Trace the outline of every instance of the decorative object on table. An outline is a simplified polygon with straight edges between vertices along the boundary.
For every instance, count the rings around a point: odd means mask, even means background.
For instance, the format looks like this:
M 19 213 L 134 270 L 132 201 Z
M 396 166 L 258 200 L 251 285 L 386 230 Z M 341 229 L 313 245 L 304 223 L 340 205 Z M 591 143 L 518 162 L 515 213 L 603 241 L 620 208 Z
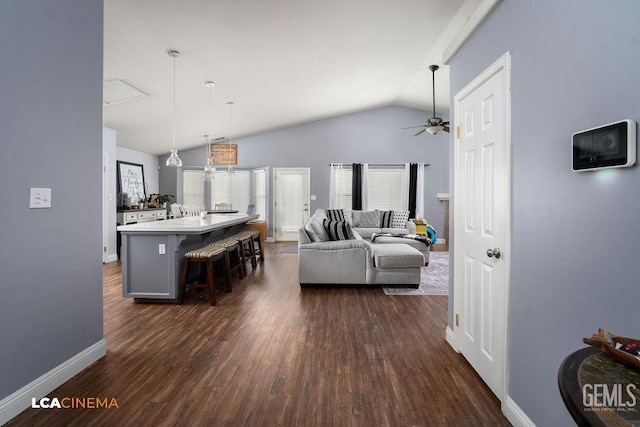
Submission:
M 149 195 L 146 201 L 147 202 L 147 206 L 151 208 L 158 207 L 158 196 L 160 196 L 156 193 L 154 193 Z
M 168 54 L 173 60 L 173 104 L 172 137 L 173 142 L 171 152 L 169 156 L 166 161 L 166 166 L 171 167 L 182 167 L 182 160 L 178 157 L 177 150 L 175 145 L 176 135 L 176 121 L 175 123 L 176 115 L 176 63 L 175 59 L 181 54 L 175 50 L 169 50 Z
M 146 187 L 144 177 L 143 165 L 121 161 L 117 161 L 118 177 L 118 192 L 127 194 L 130 198 L 132 200 L 136 202 L 140 199 L 146 199 Z
M 139 209 L 144 209 L 145 207 L 146 199 L 144 198 L 140 198 L 138 201 Z
M 206 163 L 203 169 L 204 180 L 209 182 L 215 179 L 215 175 L 214 174 L 216 170 L 215 166 L 213 164 L 211 154 L 211 134 L 212 112 L 212 89 L 215 83 L 211 81 L 208 81 L 204 84 L 209 88 L 208 121 L 208 134 L 205 136 L 207 148 L 207 158 Z
M 166 208 L 168 203 L 169 203 L 174 196 L 169 194 L 159 194 L 157 200 L 161 207 Z
M 598 333 L 593 334 L 591 338 L 583 338 L 583 342 L 599 349 L 619 362 L 624 364 L 629 367 L 640 370 L 640 340 L 632 338 L 619 336 L 611 333 L 604 329 L 599 328 Z

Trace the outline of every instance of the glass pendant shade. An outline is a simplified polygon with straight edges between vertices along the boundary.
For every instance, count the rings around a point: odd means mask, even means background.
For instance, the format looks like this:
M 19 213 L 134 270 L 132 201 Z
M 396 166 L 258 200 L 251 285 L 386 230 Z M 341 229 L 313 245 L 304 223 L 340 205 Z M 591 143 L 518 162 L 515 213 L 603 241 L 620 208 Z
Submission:
M 167 158 L 166 162 L 166 166 L 173 167 L 180 167 L 182 166 L 182 162 L 177 153 L 177 149 L 175 147 L 171 149 L 171 153 L 169 157 Z
M 173 126 L 173 133 L 172 138 L 173 142 L 171 151 L 170 155 L 167 159 L 166 166 L 171 167 L 182 167 L 182 162 L 177 153 L 177 150 L 175 145 L 176 135 L 176 126 L 175 122 L 176 116 L 176 72 L 175 59 L 181 54 L 177 51 L 173 50 L 169 50 L 168 54 L 173 60 Z
M 208 126 L 208 130 L 209 134 L 205 135 L 207 150 L 206 154 L 207 160 L 205 165 L 203 169 L 203 176 L 205 181 L 208 182 L 215 180 L 214 173 L 216 170 L 211 158 L 211 150 L 210 137 L 211 133 L 212 113 L 212 87 L 214 86 L 214 82 L 208 81 L 204 83 L 209 89 L 209 96 L 208 119 L 209 119 Z

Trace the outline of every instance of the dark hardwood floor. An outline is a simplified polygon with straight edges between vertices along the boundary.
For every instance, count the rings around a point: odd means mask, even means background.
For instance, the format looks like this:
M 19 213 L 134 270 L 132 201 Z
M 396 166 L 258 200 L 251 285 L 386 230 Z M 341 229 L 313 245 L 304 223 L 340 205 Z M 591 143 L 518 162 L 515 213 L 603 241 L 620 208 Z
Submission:
M 218 306 L 210 307 L 206 292 L 188 294 L 184 305 L 138 304 L 121 296 L 121 268 L 118 262 L 104 265 L 104 326 L 108 355 L 51 393 L 48 397 L 116 398 L 119 409 L 28 409 L 7 424 L 11 426 L 277 426 L 510 426 L 500 410 L 498 401 L 461 356 L 453 351 L 444 340 L 447 314 L 447 296 L 386 296 L 381 289 L 329 288 L 300 288 L 297 281 L 297 254 L 278 254 L 274 243 L 266 245 L 266 261 L 241 281 L 235 278 L 233 293 L 218 292 Z

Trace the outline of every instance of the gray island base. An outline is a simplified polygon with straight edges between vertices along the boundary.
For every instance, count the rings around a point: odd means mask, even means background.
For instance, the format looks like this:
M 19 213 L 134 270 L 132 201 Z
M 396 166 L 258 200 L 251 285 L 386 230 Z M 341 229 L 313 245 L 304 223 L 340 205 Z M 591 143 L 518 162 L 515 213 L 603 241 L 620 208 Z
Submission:
M 197 216 L 119 226 L 116 228 L 122 234 L 122 245 L 121 249 L 123 297 L 132 297 L 136 302 L 175 303 L 178 293 L 179 279 L 185 253 L 229 236 L 240 231 L 247 222 L 257 218 L 257 215 L 237 214 L 208 214 L 205 219 Z

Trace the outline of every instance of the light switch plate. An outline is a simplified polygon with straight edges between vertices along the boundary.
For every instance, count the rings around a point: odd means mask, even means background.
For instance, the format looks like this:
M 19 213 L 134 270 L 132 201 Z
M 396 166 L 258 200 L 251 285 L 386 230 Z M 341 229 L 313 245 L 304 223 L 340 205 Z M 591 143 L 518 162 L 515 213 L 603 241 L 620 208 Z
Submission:
M 30 208 L 51 208 L 51 188 L 30 188 Z

